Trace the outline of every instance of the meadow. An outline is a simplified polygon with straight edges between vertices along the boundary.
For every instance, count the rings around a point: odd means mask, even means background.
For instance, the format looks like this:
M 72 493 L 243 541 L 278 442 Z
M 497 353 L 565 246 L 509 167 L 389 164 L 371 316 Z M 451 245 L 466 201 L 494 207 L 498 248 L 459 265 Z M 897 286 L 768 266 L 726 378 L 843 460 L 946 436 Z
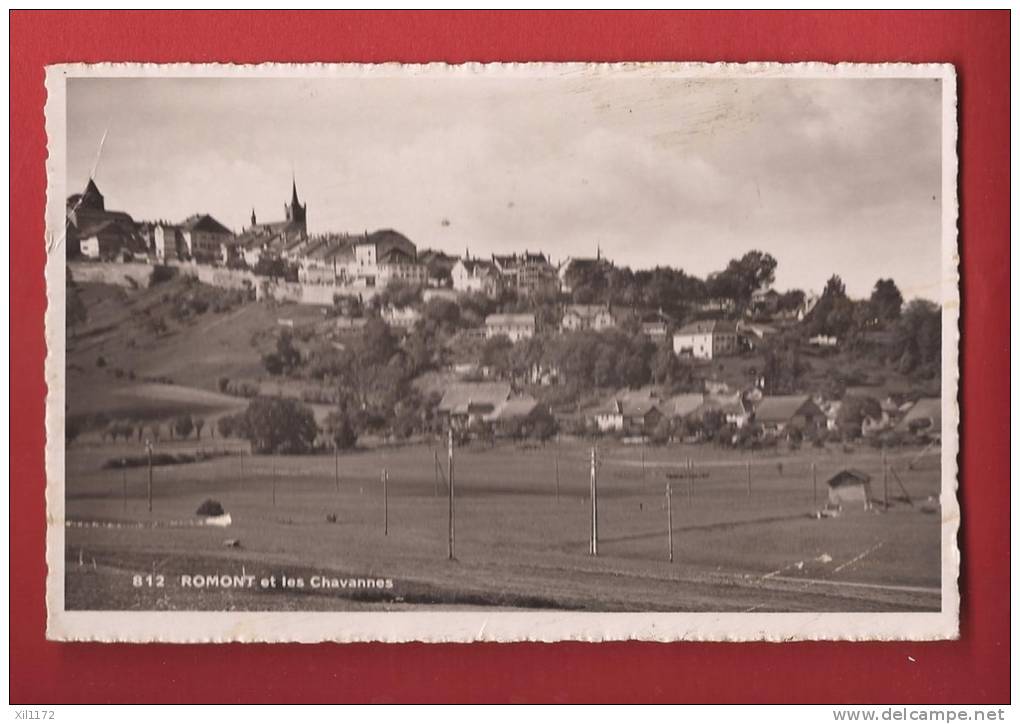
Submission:
M 240 440 L 160 442 L 161 452 L 189 452 L 201 447 L 220 456 L 202 462 L 153 468 L 153 512 L 147 510 L 147 468 L 103 469 L 106 460 L 140 454 L 137 443 L 102 443 L 90 438 L 67 448 L 65 606 L 69 609 L 142 609 L 339 610 L 472 607 L 530 609 L 718 611 L 895 611 L 940 609 L 940 476 L 937 450 L 917 460 L 917 448 L 890 451 L 887 495 L 879 451 L 836 447 L 764 452 L 735 452 L 708 445 L 631 446 L 607 441 L 598 445 L 598 557 L 590 555 L 590 442 L 566 439 L 536 447 L 506 443 L 462 446 L 455 451 L 455 558 L 448 560 L 447 450 L 441 442 L 362 450 L 340 455 L 252 456 Z M 302 579 L 391 579 L 392 588 L 193 589 L 181 586 L 181 575 L 243 575 Z M 837 517 L 818 516 L 827 499 L 826 479 L 846 466 L 872 475 L 873 509 L 843 512 Z M 195 510 L 208 497 L 220 502 L 232 521 L 228 527 L 200 525 Z M 666 486 L 671 488 L 673 562 L 670 558 Z M 148 585 L 148 576 L 162 576 L 162 587 Z

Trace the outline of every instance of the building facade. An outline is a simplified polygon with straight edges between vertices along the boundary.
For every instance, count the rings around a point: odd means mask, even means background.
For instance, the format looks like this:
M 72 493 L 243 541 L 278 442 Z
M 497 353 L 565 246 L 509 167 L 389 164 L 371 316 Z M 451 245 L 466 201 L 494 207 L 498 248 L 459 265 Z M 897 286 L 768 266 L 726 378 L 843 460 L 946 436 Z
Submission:
M 709 360 L 719 357 L 736 354 L 739 349 L 737 332 L 735 323 L 723 320 L 709 320 L 696 322 L 686 325 L 676 332 L 673 337 L 673 350 L 678 356 Z

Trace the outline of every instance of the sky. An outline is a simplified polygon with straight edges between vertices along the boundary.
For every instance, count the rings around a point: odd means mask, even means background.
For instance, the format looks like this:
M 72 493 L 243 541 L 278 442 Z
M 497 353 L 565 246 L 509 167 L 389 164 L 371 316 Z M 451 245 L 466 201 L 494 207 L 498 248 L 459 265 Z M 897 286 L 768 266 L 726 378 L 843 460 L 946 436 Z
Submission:
M 288 79 L 250 78 L 73 78 L 67 83 L 68 192 L 83 189 L 93 169 L 108 208 L 126 211 L 137 220 L 181 220 L 194 213 L 209 213 L 236 232 L 246 226 L 253 207 L 260 222 L 282 219 L 294 175 L 311 233 L 398 229 L 419 247 L 474 255 L 543 250 L 554 261 L 601 252 L 616 263 L 637 269 L 669 264 L 702 277 L 751 249 L 765 250 L 778 260 L 776 287 L 821 291 L 828 276 L 839 273 L 852 296 L 867 296 L 878 277 L 893 277 L 906 297 L 937 298 L 941 272 L 941 83 L 931 79 L 702 79 L 574 74 L 544 78 L 448 76 Z

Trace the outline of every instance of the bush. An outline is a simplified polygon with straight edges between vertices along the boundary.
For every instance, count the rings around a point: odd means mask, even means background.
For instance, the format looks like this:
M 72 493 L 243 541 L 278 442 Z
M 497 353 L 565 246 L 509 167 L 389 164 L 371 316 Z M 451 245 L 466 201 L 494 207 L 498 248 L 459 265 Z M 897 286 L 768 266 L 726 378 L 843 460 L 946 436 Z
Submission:
M 338 450 L 347 450 L 355 447 L 357 439 L 357 435 L 348 416 L 342 410 L 328 414 L 325 423 L 330 439 Z
M 107 362 L 104 356 L 101 355 L 96 358 L 96 364 L 95 362 L 97 368 L 102 368 L 107 366 Z
M 174 430 L 176 434 L 182 438 L 188 438 L 194 429 L 194 423 L 190 415 L 185 414 L 177 417 L 174 422 Z
M 176 270 L 171 267 L 163 265 L 155 265 L 152 270 L 149 281 L 149 286 L 154 286 L 158 284 L 172 280 L 176 275 Z
M 210 517 L 224 515 L 225 512 L 223 507 L 220 502 L 213 499 L 206 499 L 198 508 L 195 515 Z
M 222 393 L 226 393 L 231 380 L 227 377 L 223 376 L 218 378 L 217 382 L 217 386 L 218 390 Z
M 254 450 L 259 453 L 281 453 L 290 454 L 307 452 L 312 449 L 318 429 L 311 409 L 301 402 L 291 398 L 273 398 L 257 397 L 250 402 L 241 419 L 245 437 L 251 442 Z
M 232 437 L 234 430 L 234 417 L 231 415 L 224 415 L 217 420 L 216 426 L 219 433 L 222 438 Z

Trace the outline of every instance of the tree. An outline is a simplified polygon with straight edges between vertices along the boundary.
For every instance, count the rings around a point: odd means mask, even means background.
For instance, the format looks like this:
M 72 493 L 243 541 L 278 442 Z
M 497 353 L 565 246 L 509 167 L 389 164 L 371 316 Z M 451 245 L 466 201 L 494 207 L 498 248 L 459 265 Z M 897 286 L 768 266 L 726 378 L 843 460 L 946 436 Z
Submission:
M 882 411 L 880 403 L 872 397 L 849 395 L 844 397 L 837 414 L 837 424 L 840 431 L 845 436 L 852 439 L 860 436 L 862 431 L 862 423 L 867 416 L 876 419 L 881 419 Z
M 870 297 L 870 304 L 875 314 L 880 321 L 892 321 L 900 318 L 904 301 L 901 293 L 893 279 L 879 279 L 876 283 Z
M 216 426 L 222 438 L 227 438 L 232 436 L 234 432 L 234 425 L 235 419 L 233 415 L 222 415 L 217 421 Z
M 649 438 L 652 443 L 658 445 L 664 445 L 670 441 L 672 433 L 672 427 L 670 419 L 664 415 L 651 432 Z
M 312 448 L 318 429 L 311 409 L 297 399 L 257 397 L 250 402 L 242 417 L 243 434 L 252 444 L 253 450 L 258 453 L 276 453 L 293 454 L 307 452 Z
M 683 372 L 682 367 L 677 357 L 670 348 L 663 346 L 657 349 L 652 358 L 651 365 L 652 381 L 659 385 L 672 386 L 674 382 L 680 378 Z
M 175 434 L 183 439 L 188 438 L 194 429 L 194 423 L 190 415 L 184 414 L 177 417 L 174 422 L 173 427 Z
M 283 371 L 289 374 L 300 364 L 301 358 L 300 352 L 294 345 L 291 333 L 285 329 L 277 339 L 276 346 L 276 354 L 282 367 Z
M 345 410 L 337 410 L 328 414 L 324 422 L 326 430 L 332 443 L 337 450 L 348 450 L 355 447 L 357 439 L 357 435 Z
M 509 338 L 503 335 L 497 335 L 486 340 L 482 347 L 481 362 L 483 365 L 494 368 L 505 375 L 510 372 L 510 355 L 513 345 Z
M 539 405 L 532 414 L 529 419 L 530 427 L 529 433 L 531 437 L 544 443 L 555 435 L 558 431 L 558 424 L 555 418 L 550 411 L 545 405 Z

